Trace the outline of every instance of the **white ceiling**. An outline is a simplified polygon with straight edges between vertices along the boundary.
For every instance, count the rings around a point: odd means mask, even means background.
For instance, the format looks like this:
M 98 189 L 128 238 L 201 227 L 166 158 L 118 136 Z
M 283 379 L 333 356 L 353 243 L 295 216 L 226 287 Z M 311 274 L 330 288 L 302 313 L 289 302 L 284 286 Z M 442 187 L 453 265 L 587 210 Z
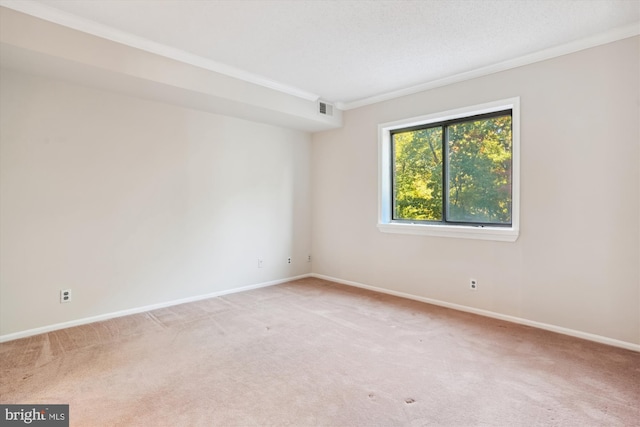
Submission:
M 533 57 L 542 52 L 568 53 L 558 46 L 571 46 L 577 51 L 585 39 L 602 42 L 640 33 L 640 0 L 434 0 L 412 1 L 272 1 L 266 0 L 232 1 L 195 0 L 3 0 L 1 4 L 25 11 L 37 10 L 41 17 L 98 35 L 258 83 L 309 99 L 321 98 L 346 109 L 414 88 L 446 81 L 457 76 L 471 75 L 478 70 L 490 70 L 498 64 L 518 65 L 518 58 Z

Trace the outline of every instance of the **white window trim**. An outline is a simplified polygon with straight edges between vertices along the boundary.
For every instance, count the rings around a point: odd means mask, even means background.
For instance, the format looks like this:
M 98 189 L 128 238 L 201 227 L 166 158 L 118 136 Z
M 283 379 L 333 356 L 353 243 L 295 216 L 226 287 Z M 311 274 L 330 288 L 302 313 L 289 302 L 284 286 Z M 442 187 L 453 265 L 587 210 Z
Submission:
M 475 239 L 512 242 L 516 241 L 519 235 L 520 203 L 520 97 L 516 97 L 477 105 L 382 124 L 378 126 L 379 141 L 378 148 L 379 159 L 378 164 L 378 228 L 381 232 L 423 235 L 442 237 Z M 397 222 L 391 219 L 392 204 L 391 177 L 392 164 L 390 132 L 397 129 L 432 123 L 475 115 L 499 111 L 511 108 L 512 113 L 512 227 L 478 226 L 462 226 L 437 224 Z

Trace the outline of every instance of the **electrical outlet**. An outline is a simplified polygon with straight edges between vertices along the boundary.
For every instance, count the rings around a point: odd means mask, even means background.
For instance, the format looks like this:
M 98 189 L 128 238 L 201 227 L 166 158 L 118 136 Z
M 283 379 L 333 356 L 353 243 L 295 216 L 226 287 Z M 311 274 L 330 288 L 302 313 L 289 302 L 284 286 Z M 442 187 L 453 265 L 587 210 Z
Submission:
M 307 262 L 311 262 L 312 258 L 311 259 L 311 255 L 308 255 L 308 259 Z
M 470 279 L 469 284 L 470 289 L 474 291 L 478 289 L 478 281 L 475 279 Z
M 288 257 L 287 259 L 287 263 L 290 264 L 291 264 L 291 257 Z
M 60 290 L 60 303 L 66 303 L 71 302 L 71 289 L 63 289 L 65 290 Z
M 257 267 L 259 268 L 263 268 L 264 266 L 264 262 L 262 258 L 260 257 L 258 257 Z

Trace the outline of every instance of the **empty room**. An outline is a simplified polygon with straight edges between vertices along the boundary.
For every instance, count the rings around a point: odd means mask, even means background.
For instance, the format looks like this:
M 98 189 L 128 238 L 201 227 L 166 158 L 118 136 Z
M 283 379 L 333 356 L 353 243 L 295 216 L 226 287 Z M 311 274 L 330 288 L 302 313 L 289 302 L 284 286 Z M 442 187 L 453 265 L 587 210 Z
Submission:
M 215 1 L 211 0 L 0 0 L 0 420 L 2 425 L 145 426 L 638 426 L 640 418 L 640 1 L 634 0 Z

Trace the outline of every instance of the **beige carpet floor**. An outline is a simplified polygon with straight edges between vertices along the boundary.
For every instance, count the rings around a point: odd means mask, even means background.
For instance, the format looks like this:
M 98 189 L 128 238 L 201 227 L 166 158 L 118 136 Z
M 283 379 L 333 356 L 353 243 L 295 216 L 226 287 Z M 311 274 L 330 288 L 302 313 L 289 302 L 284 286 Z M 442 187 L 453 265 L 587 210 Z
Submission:
M 71 426 L 640 426 L 640 354 L 549 332 L 310 278 L 293 282 L 63 330 L 1 344 L 0 403 L 69 403 Z

